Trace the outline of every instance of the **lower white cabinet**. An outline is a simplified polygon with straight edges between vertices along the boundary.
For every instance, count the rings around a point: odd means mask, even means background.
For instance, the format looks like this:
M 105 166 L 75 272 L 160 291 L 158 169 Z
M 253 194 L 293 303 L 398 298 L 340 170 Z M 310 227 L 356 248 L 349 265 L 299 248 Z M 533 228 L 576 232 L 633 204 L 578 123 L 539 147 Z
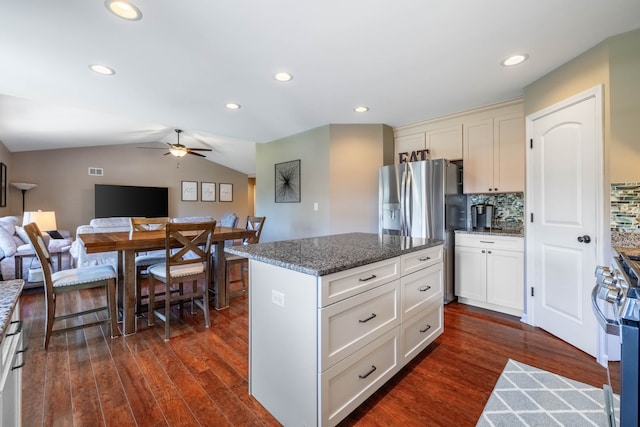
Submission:
M 22 366 L 22 351 L 23 343 L 22 330 L 20 316 L 20 307 L 19 301 L 15 308 L 5 335 L 2 339 L 2 343 L 0 347 L 1 360 L 0 367 L 0 427 L 14 427 L 21 426 Z
M 518 316 L 522 315 L 524 304 L 524 242 L 522 237 L 456 233 L 455 242 L 455 284 L 456 294 L 460 302 Z
M 335 426 L 443 332 L 442 245 L 325 276 L 316 277 L 251 259 L 249 263 L 250 346 L 249 353 L 249 391 L 282 425 Z

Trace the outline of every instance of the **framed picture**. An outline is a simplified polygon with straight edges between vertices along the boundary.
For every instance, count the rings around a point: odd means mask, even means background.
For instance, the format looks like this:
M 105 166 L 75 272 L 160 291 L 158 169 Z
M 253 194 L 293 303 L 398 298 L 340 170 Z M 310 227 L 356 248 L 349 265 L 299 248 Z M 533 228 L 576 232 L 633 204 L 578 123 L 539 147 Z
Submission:
M 7 169 L 6 164 L 0 162 L 0 207 L 6 207 L 7 203 Z
M 201 201 L 208 201 L 212 202 L 216 201 L 216 184 L 214 183 L 205 182 L 201 182 Z
M 300 159 L 291 161 L 275 164 L 275 203 L 295 203 L 301 201 L 300 172 Z
M 220 192 L 219 196 L 221 202 L 232 202 L 233 200 L 233 184 L 223 183 L 222 182 L 219 186 L 219 192 Z
M 197 182 L 193 181 L 182 181 L 181 196 L 181 201 L 198 201 L 197 186 Z

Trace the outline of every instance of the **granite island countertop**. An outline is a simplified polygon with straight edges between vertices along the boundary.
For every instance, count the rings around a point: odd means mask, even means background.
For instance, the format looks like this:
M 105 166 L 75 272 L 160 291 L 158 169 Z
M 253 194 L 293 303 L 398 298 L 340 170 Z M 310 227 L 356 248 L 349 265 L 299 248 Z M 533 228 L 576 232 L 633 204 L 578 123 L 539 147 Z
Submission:
M 20 279 L 15 279 L 17 280 L 0 281 L 0 344 L 2 341 L 6 332 L 24 285 L 24 280 Z
M 443 244 L 442 240 L 362 233 L 349 233 L 343 234 L 254 244 L 245 246 L 236 246 L 224 247 L 226 252 L 307 274 L 317 276 L 322 276 L 395 257 L 404 254 Z

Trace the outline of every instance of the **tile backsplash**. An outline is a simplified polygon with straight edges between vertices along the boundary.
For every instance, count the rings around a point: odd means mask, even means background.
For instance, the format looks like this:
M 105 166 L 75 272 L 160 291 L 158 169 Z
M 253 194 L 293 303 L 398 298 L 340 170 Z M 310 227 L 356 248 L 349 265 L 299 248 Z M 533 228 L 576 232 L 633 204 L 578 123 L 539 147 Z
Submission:
M 612 245 L 622 247 L 636 247 L 640 246 L 640 181 L 633 183 L 612 183 L 610 199 L 611 206 L 610 223 Z
M 522 229 L 524 226 L 524 197 L 523 193 L 503 193 L 501 194 L 469 194 L 467 199 L 469 216 L 468 226 L 470 227 L 471 223 L 470 215 L 471 211 L 471 206 L 477 204 L 491 204 L 495 206 L 495 226 L 505 229 Z

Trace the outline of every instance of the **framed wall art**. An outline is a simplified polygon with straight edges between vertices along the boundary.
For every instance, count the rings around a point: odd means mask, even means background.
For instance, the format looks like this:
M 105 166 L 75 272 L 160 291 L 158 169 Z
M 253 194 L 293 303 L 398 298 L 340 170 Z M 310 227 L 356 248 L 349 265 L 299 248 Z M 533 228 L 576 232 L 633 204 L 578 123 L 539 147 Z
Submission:
M 181 194 L 181 201 L 198 201 L 197 186 L 197 181 L 182 181 Z
M 219 198 L 221 202 L 232 202 L 233 200 L 233 184 L 226 183 L 223 183 L 219 184 Z
M 216 201 L 216 184 L 214 183 L 205 182 L 201 182 L 201 201 L 207 201 L 212 202 Z
M 7 167 L 5 163 L 0 163 L 0 207 L 6 207 L 7 203 Z M 24 192 L 23 197 L 24 199 Z
M 275 164 L 275 203 L 296 203 L 301 201 L 300 168 L 300 159 L 291 161 Z

